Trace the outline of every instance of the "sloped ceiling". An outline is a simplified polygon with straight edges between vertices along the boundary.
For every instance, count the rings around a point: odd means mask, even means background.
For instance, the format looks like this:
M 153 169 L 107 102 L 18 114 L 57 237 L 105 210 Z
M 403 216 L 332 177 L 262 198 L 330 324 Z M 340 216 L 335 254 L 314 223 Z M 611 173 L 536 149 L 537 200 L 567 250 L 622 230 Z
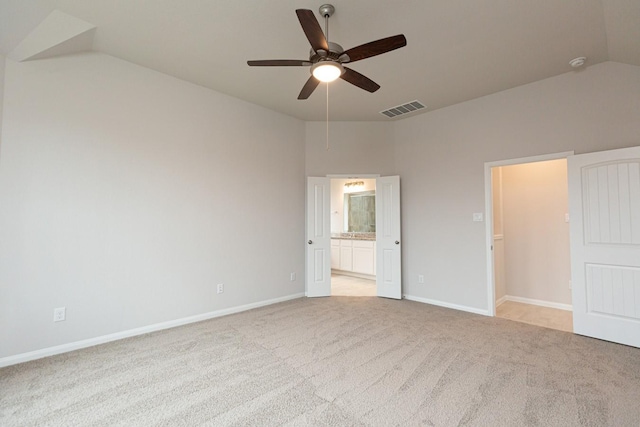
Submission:
M 92 49 L 95 26 L 55 9 L 15 48 L 8 54 L 13 60 L 21 61 L 46 58 L 82 52 Z
M 498 0 L 457 1 L 447 0 L 405 0 L 397 2 L 374 0 L 333 0 L 336 12 L 330 21 L 330 40 L 339 43 L 346 49 L 377 39 L 401 33 L 405 34 L 409 44 L 402 49 L 355 63 L 350 67 L 381 84 L 381 90 L 371 94 L 340 80 L 329 85 L 330 119 L 356 121 L 372 120 L 393 121 L 378 113 L 384 109 L 416 99 L 428 106 L 424 113 L 447 106 L 567 72 L 573 72 L 568 62 L 578 56 L 588 56 L 587 66 L 610 60 L 640 66 L 640 0 L 564 0 L 558 1 Z M 326 88 L 321 85 L 306 102 L 295 99 L 310 73 L 306 67 L 267 68 L 247 67 L 247 59 L 307 59 L 310 47 L 296 18 L 295 9 L 303 8 L 317 11 L 321 3 L 304 0 L 273 0 L 269 2 L 158 0 L 101 1 L 97 0 L 1 0 L 0 5 L 0 54 L 16 56 L 43 26 L 51 24 L 51 13 L 63 15 L 76 31 L 68 32 L 70 42 L 62 43 L 57 39 L 64 31 L 47 30 L 52 37 L 49 48 L 31 59 L 89 49 L 105 53 L 304 120 L 325 120 Z

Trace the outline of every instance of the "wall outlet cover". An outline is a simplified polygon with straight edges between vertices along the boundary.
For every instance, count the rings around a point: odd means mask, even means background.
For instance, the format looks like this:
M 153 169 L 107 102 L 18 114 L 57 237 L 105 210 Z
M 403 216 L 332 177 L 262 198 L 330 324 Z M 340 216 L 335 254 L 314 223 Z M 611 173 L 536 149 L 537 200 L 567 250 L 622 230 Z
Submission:
M 61 307 L 59 308 L 55 308 L 54 311 L 54 316 L 53 321 L 56 322 L 64 321 L 66 318 L 66 309 L 65 307 Z
M 218 284 L 217 287 L 217 293 L 220 294 L 224 292 L 224 284 Z

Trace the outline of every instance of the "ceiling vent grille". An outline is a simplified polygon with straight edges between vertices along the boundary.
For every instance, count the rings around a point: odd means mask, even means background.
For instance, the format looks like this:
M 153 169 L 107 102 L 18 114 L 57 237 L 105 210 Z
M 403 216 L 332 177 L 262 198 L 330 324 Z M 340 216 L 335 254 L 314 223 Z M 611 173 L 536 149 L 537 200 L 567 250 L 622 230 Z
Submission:
M 390 118 L 392 118 L 403 115 L 411 113 L 426 108 L 420 101 L 415 100 L 411 102 L 393 107 L 386 110 L 379 112 L 382 114 Z

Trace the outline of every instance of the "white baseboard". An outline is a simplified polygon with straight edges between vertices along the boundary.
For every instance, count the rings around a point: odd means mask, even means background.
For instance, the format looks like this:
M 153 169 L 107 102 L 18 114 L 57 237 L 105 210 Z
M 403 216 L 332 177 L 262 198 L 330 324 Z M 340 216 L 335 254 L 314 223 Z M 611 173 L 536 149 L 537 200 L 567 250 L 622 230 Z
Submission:
M 496 300 L 495 304 L 496 308 L 508 300 L 506 295 Z
M 489 316 L 488 310 L 459 305 L 425 298 L 413 296 L 405 294 L 402 298 L 409 300 L 424 303 L 457 310 L 488 316 Z
M 282 297 L 258 302 L 214 311 L 184 318 L 168 321 L 133 329 L 88 339 L 46 348 L 16 355 L 0 358 L 0 368 L 72 351 L 139 335 L 171 328 L 236 313 L 303 297 L 305 293 L 298 293 Z
M 506 301 L 510 301 L 517 302 L 539 306 L 552 308 L 559 309 L 567 311 L 572 311 L 572 305 L 570 304 L 559 303 L 547 301 L 514 296 L 506 295 L 505 296 L 496 301 L 496 307 Z

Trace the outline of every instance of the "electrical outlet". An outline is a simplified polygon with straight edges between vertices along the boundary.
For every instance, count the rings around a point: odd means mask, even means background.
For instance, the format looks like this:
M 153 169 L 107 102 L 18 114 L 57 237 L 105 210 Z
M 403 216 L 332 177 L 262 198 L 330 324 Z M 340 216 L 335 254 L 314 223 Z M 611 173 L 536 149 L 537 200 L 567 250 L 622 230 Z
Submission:
M 290 275 L 290 281 L 295 281 L 296 279 L 296 273 L 294 272 L 293 271 Z
M 66 317 L 66 309 L 65 307 L 61 307 L 59 308 L 55 308 L 54 310 L 54 314 L 53 321 L 56 322 L 64 321 Z
M 424 284 L 424 275 L 418 275 L 418 283 L 420 284 Z
M 220 294 L 224 292 L 224 284 L 218 284 L 217 287 L 217 293 Z
M 483 220 L 483 213 L 473 213 L 473 221 L 476 222 L 482 222 Z

